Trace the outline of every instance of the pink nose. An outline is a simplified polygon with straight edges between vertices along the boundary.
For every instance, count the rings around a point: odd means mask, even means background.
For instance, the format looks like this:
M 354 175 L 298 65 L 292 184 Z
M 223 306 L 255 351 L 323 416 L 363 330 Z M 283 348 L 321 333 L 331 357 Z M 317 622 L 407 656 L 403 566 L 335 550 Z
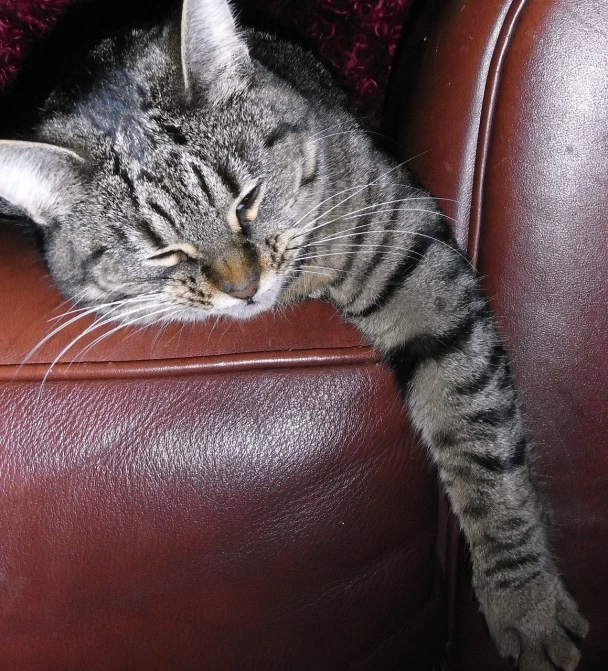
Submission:
M 235 285 L 227 282 L 222 284 L 221 289 L 223 292 L 235 298 L 247 300 L 253 297 L 259 288 L 259 274 L 255 273 L 256 274 L 250 274 L 246 282 L 240 285 Z

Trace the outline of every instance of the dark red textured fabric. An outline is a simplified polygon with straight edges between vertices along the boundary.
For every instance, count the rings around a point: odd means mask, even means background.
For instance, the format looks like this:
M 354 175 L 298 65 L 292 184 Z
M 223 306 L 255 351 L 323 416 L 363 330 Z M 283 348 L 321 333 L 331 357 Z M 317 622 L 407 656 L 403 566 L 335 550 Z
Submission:
M 257 12 L 265 12 L 286 29 L 297 33 L 311 45 L 321 58 L 339 74 L 344 82 L 353 92 L 356 103 L 363 113 L 378 121 L 393 57 L 410 0 L 266 0 L 254 4 L 246 0 L 241 4 L 252 7 Z M 83 0 L 0 0 L 0 90 L 17 77 L 19 68 L 30 46 L 54 25 L 68 5 L 77 4 Z M 146 8 L 142 1 L 142 11 Z
M 19 65 L 31 43 L 52 27 L 68 5 L 75 0 L 0 0 L 0 90 L 16 76 Z
M 330 66 L 353 92 L 356 105 L 374 121 L 378 122 L 393 58 L 411 0 L 267 0 L 267 10 L 277 22 L 295 31 L 308 41 L 322 60 Z M 255 2 L 255 10 L 263 9 L 265 5 Z

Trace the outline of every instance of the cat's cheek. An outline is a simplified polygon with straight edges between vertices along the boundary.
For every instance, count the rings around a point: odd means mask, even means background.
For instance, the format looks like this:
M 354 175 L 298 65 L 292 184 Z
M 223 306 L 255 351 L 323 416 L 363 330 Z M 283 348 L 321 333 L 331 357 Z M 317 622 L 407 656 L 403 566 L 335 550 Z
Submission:
M 257 301 L 263 300 L 266 301 L 272 296 L 276 297 L 280 288 L 281 282 L 280 278 L 273 272 L 263 272 L 255 299 Z

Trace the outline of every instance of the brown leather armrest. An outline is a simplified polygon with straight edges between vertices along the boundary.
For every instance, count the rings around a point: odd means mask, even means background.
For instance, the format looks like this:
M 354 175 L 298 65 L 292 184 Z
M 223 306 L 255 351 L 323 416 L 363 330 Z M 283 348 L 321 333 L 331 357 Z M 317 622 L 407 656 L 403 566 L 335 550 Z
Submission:
M 508 344 L 536 452 L 540 484 L 553 510 L 553 542 L 565 579 L 592 624 L 580 669 L 605 669 L 608 665 L 608 618 L 604 594 L 608 593 L 608 498 L 606 494 L 608 417 L 608 253 L 606 211 L 608 204 L 608 4 L 602 0 L 453 0 L 422 2 L 416 4 L 417 18 L 406 36 L 393 82 L 399 104 L 388 108 L 389 118 L 413 170 L 456 220 L 460 239 L 479 268 Z M 478 615 L 466 577 L 467 560 L 461 557 L 457 573 L 452 669 L 494 671 L 508 667 L 497 658 Z
M 437 561 L 438 498 L 436 476 L 411 432 L 391 374 L 327 304 L 309 301 L 278 315 L 266 315 L 247 323 L 222 322 L 154 329 L 120 331 L 90 347 L 103 328 L 77 339 L 94 321 L 84 317 L 42 343 L 56 325 L 55 317 L 71 310 L 49 280 L 32 239 L 7 226 L 0 227 L 0 457 L 0 669 L 24 671 L 189 670 L 229 671 L 237 669 L 358 669 L 424 668 L 440 662 L 445 640 L 441 562 Z

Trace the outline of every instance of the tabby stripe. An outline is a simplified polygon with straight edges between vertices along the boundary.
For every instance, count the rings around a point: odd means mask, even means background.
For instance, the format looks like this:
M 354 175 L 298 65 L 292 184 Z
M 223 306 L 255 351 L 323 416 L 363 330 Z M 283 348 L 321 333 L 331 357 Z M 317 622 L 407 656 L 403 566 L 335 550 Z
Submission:
M 120 227 L 116 225 L 110 225 L 110 229 L 112 232 L 118 239 L 121 243 L 128 244 L 128 237 L 124 230 Z
M 484 369 L 475 376 L 468 380 L 455 386 L 454 391 L 459 394 L 466 395 L 471 395 L 476 394 L 485 389 L 498 374 L 504 374 L 505 370 L 503 363 L 506 359 L 506 353 L 503 344 L 497 341 L 494 345 L 486 362 Z
M 405 281 L 421 264 L 430 248 L 436 244 L 453 244 L 453 239 L 447 222 L 442 219 L 434 223 L 433 230 L 421 231 L 422 235 L 416 237 L 414 244 L 407 252 L 405 256 L 387 280 L 378 297 L 365 309 L 356 313 L 348 313 L 354 317 L 367 317 L 378 311 L 387 305 Z
M 497 561 L 494 566 L 484 571 L 483 573 L 485 577 L 492 577 L 504 571 L 515 571 L 519 572 L 527 566 L 537 564 L 541 558 L 537 553 L 527 553 L 515 558 L 507 558 Z
M 159 250 L 167 246 L 167 244 L 157 232 L 151 227 L 150 223 L 145 220 L 138 220 L 135 225 L 139 231 L 143 233 Z
M 434 433 L 431 438 L 431 444 L 437 448 L 442 449 L 447 449 L 458 445 L 460 441 L 453 431 L 441 430 Z
M 233 197 L 236 198 L 239 196 L 241 190 L 238 182 L 234 176 L 230 172 L 226 166 L 216 168 L 216 172 L 219 177 Z
M 278 142 L 285 138 L 287 136 L 293 133 L 302 132 L 303 128 L 301 125 L 294 124 L 286 122 L 280 122 L 278 125 L 265 140 L 265 146 L 270 149 Z
M 529 523 L 528 521 L 519 517 L 515 516 L 516 517 L 511 517 L 503 522 L 502 521 L 502 526 L 505 531 L 514 531 L 520 529 L 525 526 Z M 528 500 L 526 497 L 526 500 L 521 502 L 523 507 L 527 506 Z
M 137 206 L 138 202 L 135 185 L 125 168 L 122 166 L 119 154 L 113 146 L 111 152 L 113 160 L 113 173 L 121 178 L 126 185 L 131 199 Z
M 511 462 L 513 466 L 517 467 L 525 465 L 526 461 L 527 447 L 527 441 L 525 437 L 522 437 L 516 444 L 513 453 L 511 457 Z
M 100 246 L 95 250 L 91 253 L 90 258 L 91 260 L 96 261 L 102 257 L 108 250 L 108 246 Z
M 383 288 L 380 293 L 368 307 L 358 312 L 349 312 L 349 316 L 364 318 L 368 317 L 385 307 L 391 300 L 397 291 L 403 284 L 409 275 L 415 271 L 422 261 L 433 242 L 427 238 L 419 238 L 413 246 L 407 251 L 406 255 L 397 266 L 385 283 Z
M 441 466 L 441 471 L 442 475 L 448 474 L 461 481 L 466 481 L 470 485 L 474 475 L 470 466 L 461 465 L 461 464 L 446 463 Z M 478 477 L 477 480 L 481 480 Z
M 315 162 L 315 166 L 312 172 L 301 179 L 300 183 L 300 187 L 306 186 L 311 184 L 312 183 L 316 180 L 318 175 L 317 165 Z
M 177 231 L 177 226 L 174 220 L 170 214 L 160 205 L 151 201 L 146 202 L 150 208 L 158 215 L 170 224 L 173 229 Z
M 300 260 L 296 260 L 292 267 L 293 271 L 294 272 L 290 273 L 286 280 L 282 285 L 282 289 L 287 289 L 305 272 L 306 268 Z
M 366 290 L 368 281 L 376 269 L 387 256 L 386 246 L 390 244 L 392 240 L 392 230 L 387 230 L 383 235 L 377 249 L 374 253 L 366 267 L 361 269 L 358 279 L 359 287 L 346 303 L 341 308 L 346 311 L 358 301 Z M 399 212 L 394 211 L 391 215 L 388 225 L 392 227 Z
M 495 426 L 502 424 L 512 419 L 516 412 L 515 400 L 511 399 L 509 404 L 505 406 L 497 408 L 490 408 L 476 412 L 466 418 L 471 424 L 485 424 Z
M 108 248 L 104 246 L 100 246 L 92 252 L 89 256 L 82 260 L 80 267 L 82 275 L 89 279 L 90 272 L 92 267 L 96 265 L 99 260 L 108 250 Z
M 350 252 L 345 255 L 346 259 L 344 264 L 340 269 L 338 278 L 332 282 L 330 286 L 334 289 L 339 289 L 349 278 L 349 274 L 353 266 L 358 255 L 355 252 L 356 246 L 363 243 L 368 232 L 371 221 L 371 215 L 363 217 L 360 224 L 360 231 L 353 239 L 352 243 L 353 249 L 348 251 Z
M 373 218 L 373 213 L 369 212 L 361 217 L 357 225 L 360 232 L 355 235 L 350 243 L 353 249 L 346 249 L 351 253 L 345 253 L 345 262 L 336 278 L 330 283 L 330 287 L 339 291 L 350 278 L 349 274 L 355 263 L 357 254 L 354 253 L 356 246 L 363 244 Z M 370 194 L 366 191 L 363 195 L 363 201 L 366 207 L 371 205 L 370 198 Z
M 498 473 L 506 473 L 525 464 L 526 444 L 525 439 L 521 439 L 516 445 L 512 454 L 508 459 L 504 460 L 495 455 L 489 454 L 484 454 L 470 453 L 468 456 L 470 460 L 477 465 L 491 472 Z
M 384 356 L 385 361 L 393 370 L 402 393 L 406 394 L 408 385 L 422 364 L 432 360 L 436 361 L 461 349 L 471 338 L 474 326 L 479 320 L 478 314 L 474 313 L 465 317 L 461 323 L 446 333 L 438 334 L 424 334 L 412 337 L 401 345 L 391 349 Z
M 445 450 L 470 441 L 482 441 L 494 443 L 497 439 L 495 427 L 487 425 L 472 425 L 468 424 L 466 428 L 467 432 L 466 438 L 463 439 L 456 431 L 440 430 L 434 433 L 430 438 L 430 442 L 432 446 L 439 450 Z
M 528 542 L 533 534 L 536 533 L 537 529 L 534 525 L 530 525 L 529 527 L 514 539 L 509 539 L 505 540 L 496 538 L 486 533 L 481 538 L 476 544 L 477 548 L 483 545 L 488 547 L 493 552 L 497 553 L 519 549 Z
M 497 581 L 494 585 L 494 587 L 500 589 L 519 590 L 537 578 L 543 575 L 543 572 L 539 569 L 526 576 L 520 578 L 504 579 Z
M 193 164 L 192 163 L 191 167 L 201 189 L 204 193 L 210 205 L 213 206 L 215 205 L 215 199 L 214 199 L 201 170 L 197 165 Z
M 478 521 L 483 518 L 488 516 L 490 512 L 490 508 L 487 504 L 478 502 L 473 502 L 475 503 L 470 503 L 464 506 L 461 511 L 461 515 L 464 519 L 465 517 L 473 521 Z
M 151 172 L 145 169 L 141 169 L 139 173 L 140 180 L 141 178 L 156 186 L 161 186 L 164 178 L 161 176 Z
M 180 128 L 172 124 L 166 123 L 161 122 L 161 126 L 165 132 L 169 135 L 175 143 L 179 145 L 183 145 L 187 144 L 187 140 L 185 136 Z
M 486 453 L 487 454 L 468 453 L 467 456 L 472 463 L 484 469 L 493 473 L 504 473 L 510 470 L 510 463 L 502 460 L 495 455 Z

